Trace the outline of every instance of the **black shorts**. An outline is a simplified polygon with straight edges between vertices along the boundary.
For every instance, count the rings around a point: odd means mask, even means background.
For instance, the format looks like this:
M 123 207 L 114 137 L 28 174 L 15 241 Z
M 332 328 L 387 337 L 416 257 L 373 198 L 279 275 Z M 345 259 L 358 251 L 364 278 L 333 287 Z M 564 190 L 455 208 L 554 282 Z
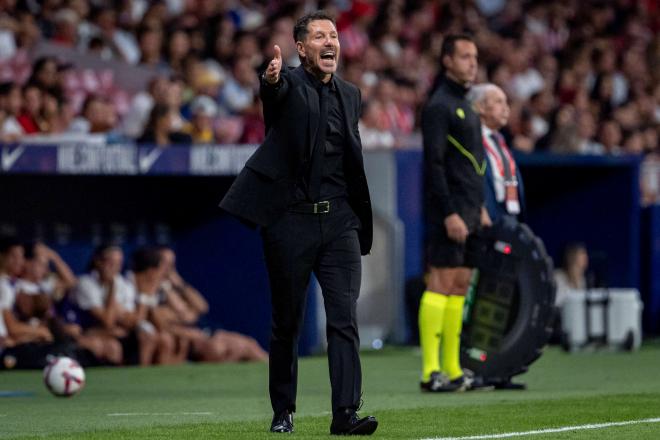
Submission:
M 448 237 L 445 225 L 434 224 L 426 225 L 426 264 L 435 267 L 445 268 L 466 267 L 466 247 L 465 243 L 459 243 Z M 468 225 L 470 231 L 475 230 Z
M 139 346 L 138 335 L 136 330 L 131 330 L 129 334 L 125 337 L 118 339 L 122 347 L 124 360 L 125 365 L 139 365 Z

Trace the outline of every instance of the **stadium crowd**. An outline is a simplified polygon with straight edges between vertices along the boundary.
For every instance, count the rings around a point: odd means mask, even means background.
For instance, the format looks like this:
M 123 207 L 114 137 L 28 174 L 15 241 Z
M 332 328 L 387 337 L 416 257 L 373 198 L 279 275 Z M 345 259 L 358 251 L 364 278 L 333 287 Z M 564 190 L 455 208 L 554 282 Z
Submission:
M 50 355 L 65 354 L 75 358 L 83 365 L 137 365 L 174 364 L 190 361 L 213 362 L 264 361 L 269 357 L 254 339 L 235 332 L 203 329 L 198 324 L 200 317 L 208 312 L 209 306 L 203 295 L 183 280 L 176 270 L 176 259 L 173 250 L 167 247 L 141 247 L 131 255 L 131 271 L 122 273 L 124 258 L 122 248 L 112 245 L 101 245 L 94 252 L 87 273 L 76 277 L 65 261 L 53 250 L 40 242 L 24 244 L 10 237 L 1 237 L 0 242 L 0 368 L 39 368 L 45 365 Z
M 442 37 L 449 32 L 473 33 L 480 51 L 479 82 L 492 82 L 502 87 L 510 98 L 511 116 L 505 134 L 513 148 L 526 152 L 537 150 L 583 154 L 657 154 L 660 109 L 660 8 L 654 0 L 566 0 L 551 2 L 532 0 L 458 0 L 436 1 L 410 0 L 307 1 L 121 0 L 1 0 L 0 21 L 0 80 L 0 140 L 8 142 L 29 134 L 104 133 L 112 140 L 135 140 L 159 145 L 209 143 L 256 143 L 265 136 L 258 95 L 259 73 L 277 43 L 288 66 L 299 64 L 292 36 L 293 19 L 308 9 L 324 8 L 336 16 L 342 47 L 341 75 L 360 86 L 364 102 L 361 131 L 365 148 L 407 147 L 418 143 L 419 110 L 437 74 Z M 154 75 L 148 87 L 130 96 L 124 84 L 114 84 L 112 75 L 76 68 L 76 61 L 45 57 L 30 63 L 27 53 L 42 40 L 83 52 L 149 69 Z

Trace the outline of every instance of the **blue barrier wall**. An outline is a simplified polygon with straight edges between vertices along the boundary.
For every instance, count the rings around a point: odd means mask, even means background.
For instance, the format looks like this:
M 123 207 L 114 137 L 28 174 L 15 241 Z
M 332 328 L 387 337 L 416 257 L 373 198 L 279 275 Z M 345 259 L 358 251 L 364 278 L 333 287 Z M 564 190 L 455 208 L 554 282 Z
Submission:
M 561 264 L 561 257 L 564 247 L 571 242 L 578 241 L 586 243 L 591 259 L 591 269 L 595 275 L 597 284 L 612 287 L 642 287 L 640 272 L 642 254 L 640 240 L 642 232 L 639 186 L 639 157 L 594 157 L 533 154 L 516 156 L 524 179 L 528 213 L 526 221 L 543 241 L 557 265 Z M 419 276 L 423 270 L 421 175 L 422 151 L 402 151 L 397 153 L 399 215 L 406 225 L 406 254 L 405 273 L 407 278 Z M 644 232 L 647 237 L 653 230 L 656 238 L 660 233 L 657 217 L 653 217 L 653 223 L 647 222 Z M 647 329 L 652 322 L 660 321 L 660 313 L 647 311 Z M 647 277 L 660 277 L 660 263 L 648 271 Z
M 644 304 L 644 309 L 643 313 L 645 326 L 644 331 L 657 334 L 660 333 L 660 205 L 655 205 L 644 208 L 642 218 L 643 222 L 642 247 L 642 297 Z

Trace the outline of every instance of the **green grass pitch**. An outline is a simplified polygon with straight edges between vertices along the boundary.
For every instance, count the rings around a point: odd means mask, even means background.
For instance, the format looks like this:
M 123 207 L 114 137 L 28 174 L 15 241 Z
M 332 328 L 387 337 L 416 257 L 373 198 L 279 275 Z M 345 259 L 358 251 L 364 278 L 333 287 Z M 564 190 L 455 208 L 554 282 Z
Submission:
M 449 395 L 419 393 L 418 386 L 420 358 L 417 349 L 404 348 L 362 353 L 365 403 L 360 413 L 377 415 L 380 425 L 373 439 L 419 439 L 474 436 L 503 433 L 534 431 L 550 428 L 660 418 L 660 344 L 652 343 L 633 354 L 602 352 L 567 355 L 555 348 L 548 349 L 526 374 L 515 379 L 528 385 L 528 391 L 475 392 Z M 186 439 L 275 439 L 283 435 L 268 433 L 271 414 L 267 391 L 267 366 L 263 364 L 191 365 L 147 368 L 87 369 L 87 387 L 74 398 L 57 398 L 49 394 L 38 371 L 0 371 L 0 391 L 18 390 L 34 393 L 28 397 L 0 397 L 0 439 Z M 329 381 L 325 356 L 301 359 L 298 408 L 293 439 L 329 438 Z M 642 423 L 514 437 L 521 439 L 660 439 L 660 423 Z

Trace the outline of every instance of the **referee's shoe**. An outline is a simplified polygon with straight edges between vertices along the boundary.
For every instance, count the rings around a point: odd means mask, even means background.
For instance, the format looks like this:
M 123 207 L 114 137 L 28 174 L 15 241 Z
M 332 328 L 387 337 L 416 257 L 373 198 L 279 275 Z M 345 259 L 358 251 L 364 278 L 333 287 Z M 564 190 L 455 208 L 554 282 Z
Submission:
M 454 392 L 477 391 L 477 390 L 486 391 L 494 389 L 493 385 L 488 385 L 484 383 L 481 377 L 477 377 L 469 370 L 463 370 L 463 375 L 455 379 L 451 380 L 445 375 L 444 375 L 439 372 L 432 372 L 429 381 L 424 382 L 420 382 L 420 389 L 425 392 Z

